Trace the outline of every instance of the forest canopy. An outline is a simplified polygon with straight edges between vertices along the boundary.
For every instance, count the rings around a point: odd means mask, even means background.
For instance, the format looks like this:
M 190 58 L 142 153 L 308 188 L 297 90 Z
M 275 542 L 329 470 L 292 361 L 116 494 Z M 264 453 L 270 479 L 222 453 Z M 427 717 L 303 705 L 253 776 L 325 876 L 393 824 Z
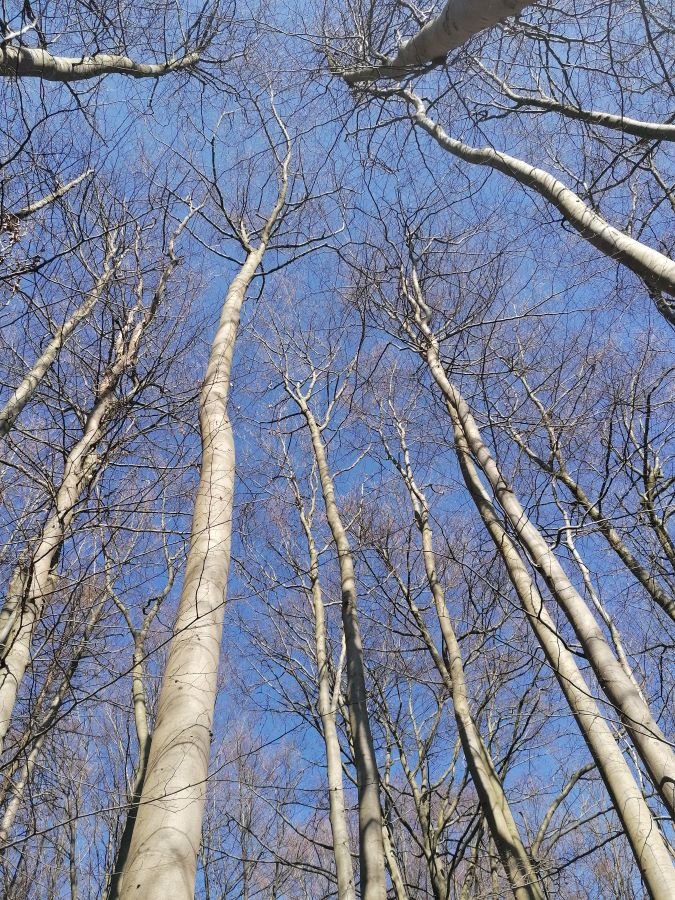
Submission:
M 672 341 L 675 322 L 675 18 L 667 1 L 450 0 L 422 7 L 406 0 L 239 4 L 225 0 L 114 2 L 2 0 L 0 16 L 0 669 L 0 893 L 7 898 L 374 900 L 653 898 L 674 897 L 675 492 Z

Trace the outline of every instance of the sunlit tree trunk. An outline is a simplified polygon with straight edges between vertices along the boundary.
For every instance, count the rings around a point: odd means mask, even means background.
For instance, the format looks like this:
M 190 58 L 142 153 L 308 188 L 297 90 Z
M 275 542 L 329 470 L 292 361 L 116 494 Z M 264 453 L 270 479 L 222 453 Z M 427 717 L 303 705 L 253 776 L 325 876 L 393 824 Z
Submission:
M 243 301 L 266 251 L 273 229 L 284 211 L 290 157 L 288 152 L 281 167 L 279 195 L 266 221 L 257 246 L 248 245 L 246 259 L 228 288 L 200 395 L 199 417 L 202 446 L 202 459 L 185 574 L 171 646 L 162 683 L 143 788 L 120 891 L 123 900 L 142 897 L 148 900 L 186 900 L 193 897 L 204 805 L 231 542 L 235 464 L 233 433 L 227 409 L 235 344 Z
M 497 516 L 474 463 L 474 459 L 478 461 L 502 507 L 506 490 L 513 497 L 500 475 L 494 482 L 485 471 L 487 466 L 494 475 L 496 469 L 466 404 L 448 378 L 440 359 L 438 341 L 428 324 L 429 313 L 414 272 L 410 291 L 405 287 L 407 298 L 414 312 L 416 325 L 422 336 L 420 351 L 445 399 L 452 424 L 458 458 L 465 483 L 486 527 L 503 559 L 510 579 L 571 709 L 602 776 L 622 824 L 651 897 L 665 899 L 675 888 L 675 874 L 669 852 L 640 790 L 572 654 L 561 639 L 537 589 L 515 545 Z M 619 683 L 634 701 L 644 707 L 644 702 L 612 653 L 590 612 L 586 609 L 593 623 L 593 640 L 584 632 L 578 635 L 607 694 Z M 611 681 L 596 670 L 598 643 L 603 649 L 602 661 L 611 655 Z M 561 597 L 559 585 L 552 583 L 549 571 L 545 568 L 542 573 L 560 606 L 567 612 L 565 604 L 571 589 Z M 510 522 L 521 540 L 524 525 L 530 523 L 520 506 L 520 515 Z M 630 716 L 628 726 L 636 746 L 640 746 L 636 736 L 636 721 Z M 522 541 L 535 564 L 542 565 L 540 555 L 533 555 L 527 543 Z M 640 737 L 648 736 L 658 750 L 654 732 L 641 732 Z M 626 696 L 619 696 L 615 702 L 619 712 Z M 512 511 L 510 502 L 505 510 L 511 519 Z
M 642 279 L 650 289 L 657 309 L 671 324 L 675 324 L 675 308 L 672 301 L 662 297 L 664 293 L 675 298 L 675 261 L 611 225 L 560 180 L 551 174 L 520 159 L 489 147 L 475 148 L 453 138 L 428 115 L 423 99 L 407 90 L 400 93 L 412 107 L 412 120 L 449 153 L 467 162 L 499 171 L 540 195 L 559 210 L 581 236 L 608 257 L 627 267 Z
M 456 722 L 464 753 L 481 803 L 481 807 L 513 891 L 515 898 L 543 898 L 544 894 L 533 866 L 532 860 L 526 850 L 500 780 L 489 752 L 483 740 L 471 711 L 461 651 L 446 604 L 444 591 L 438 577 L 427 499 L 413 477 L 403 424 L 397 417 L 396 421 L 403 457 L 402 464 L 394 460 L 409 493 L 417 527 L 421 535 L 424 566 L 444 642 L 447 663 L 435 653 L 435 661 L 451 695 Z M 432 644 L 431 637 L 427 636 L 428 647 Z
M 307 424 L 318 471 L 327 519 L 338 554 L 342 595 L 342 618 L 345 637 L 348 684 L 348 707 L 356 767 L 359 804 L 359 847 L 361 895 L 366 900 L 385 900 L 386 896 L 384 853 L 378 770 L 368 714 L 362 643 L 358 618 L 356 588 L 353 562 L 348 539 L 335 498 L 335 491 L 320 427 L 299 387 L 292 387 L 285 374 L 286 390 L 298 406 Z
M 61 713 L 66 696 L 72 685 L 72 680 L 84 654 L 87 650 L 92 635 L 103 612 L 103 604 L 95 601 L 88 617 L 83 634 L 76 647 L 66 671 L 62 677 L 44 715 L 34 728 L 35 737 L 31 748 L 17 776 L 13 778 L 6 792 L 10 797 L 0 821 L 0 846 L 6 842 L 20 808 L 24 795 L 51 729 Z
M 103 265 L 103 270 L 93 286 L 87 294 L 84 301 L 55 332 L 45 349 L 14 391 L 0 412 L 0 438 L 4 437 L 11 429 L 24 408 L 30 401 L 42 380 L 57 358 L 59 353 L 67 340 L 80 323 L 85 320 L 111 281 L 115 273 L 118 260 L 114 259 L 118 249 L 113 242 L 109 243 Z
M 306 512 L 294 475 L 291 476 L 299 516 L 306 541 L 309 558 L 309 574 L 314 615 L 316 656 L 319 693 L 319 713 L 321 718 L 326 757 L 329 800 L 329 815 L 332 832 L 339 900 L 356 900 L 354 876 L 345 808 L 341 753 L 336 721 L 336 706 L 331 689 L 324 604 L 319 576 L 319 557 L 311 526 L 311 513 Z M 339 681 L 335 681 L 335 692 L 339 691 Z
M 426 23 L 415 36 L 401 44 L 396 54 L 378 66 L 349 70 L 344 76 L 348 83 L 355 84 L 385 78 L 401 78 L 418 67 L 428 63 L 444 60 L 448 53 L 466 43 L 473 35 L 492 27 L 509 17 L 518 14 L 526 7 L 533 4 L 531 0 L 448 0 L 440 14 Z
M 671 814 L 675 818 L 675 756 L 652 715 L 643 697 L 616 657 L 589 607 L 574 587 L 555 555 L 539 531 L 531 522 L 512 488 L 506 482 L 483 440 L 477 425 L 465 400 L 449 379 L 441 362 L 438 341 L 428 325 L 428 311 L 421 294 L 415 273 L 413 273 L 413 288 L 418 324 L 427 346 L 423 352 L 433 378 L 446 400 L 456 430 L 460 427 L 471 456 L 476 460 L 487 479 L 495 497 L 507 516 L 519 540 L 545 581 L 552 595 L 569 620 L 603 690 L 619 714 L 658 791 Z
M 169 280 L 178 262 L 173 245 L 193 212 L 190 212 L 173 235 L 168 248 L 169 259 L 163 271 L 157 288 L 148 307 L 143 309 L 142 288 L 115 342 L 115 356 L 98 385 L 97 398 L 86 419 L 81 437 L 68 453 L 62 478 L 54 499 L 54 507 L 42 530 L 41 537 L 32 555 L 29 575 L 22 602 L 13 609 L 11 627 L 4 647 L 0 672 L 0 749 L 8 731 L 18 691 L 29 663 L 34 628 L 39 621 L 53 589 L 53 569 L 80 499 L 100 471 L 102 465 L 96 450 L 104 436 L 108 418 L 119 403 L 117 388 L 123 375 L 136 361 L 145 330 L 152 321 L 165 294 Z

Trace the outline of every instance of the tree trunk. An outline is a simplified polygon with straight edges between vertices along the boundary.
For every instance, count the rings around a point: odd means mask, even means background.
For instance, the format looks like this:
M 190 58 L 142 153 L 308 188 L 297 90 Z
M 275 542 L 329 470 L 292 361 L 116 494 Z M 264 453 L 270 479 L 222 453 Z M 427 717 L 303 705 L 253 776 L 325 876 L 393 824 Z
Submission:
M 309 429 L 318 470 L 328 523 L 338 552 L 342 594 L 342 617 L 346 646 L 349 715 L 354 746 L 359 801 L 360 883 L 363 900 L 386 900 L 385 867 L 379 788 L 379 776 L 368 715 L 362 644 L 356 604 L 357 599 L 353 563 L 348 540 L 335 499 L 334 488 L 319 427 L 303 395 L 299 393 L 293 395 L 300 408 Z
M 296 499 L 309 553 L 311 589 L 315 626 L 315 641 L 319 695 L 319 709 L 322 725 L 326 756 L 329 803 L 329 815 L 332 832 L 339 900 L 356 900 L 356 896 L 349 837 L 345 809 L 341 754 L 336 722 L 336 711 L 330 687 L 326 634 L 325 613 L 319 575 L 319 558 L 311 528 L 296 486 Z M 336 683 L 335 691 L 340 689 Z
M 117 268 L 110 260 L 116 248 L 112 248 L 106 256 L 103 271 L 81 305 L 74 312 L 56 331 L 43 352 L 24 377 L 0 412 L 0 438 L 6 436 L 12 428 L 16 420 L 26 405 L 31 399 L 40 383 L 53 364 L 66 341 L 79 324 L 87 317 L 111 280 Z
M 412 503 L 416 522 L 421 535 L 425 572 L 436 610 L 447 655 L 447 665 L 435 654 L 437 666 L 451 695 L 459 736 L 484 815 L 514 894 L 517 900 L 541 900 L 545 895 L 540 885 L 531 859 L 525 848 L 496 769 L 471 712 L 461 652 L 448 611 L 442 586 L 437 576 L 433 537 L 426 498 L 415 481 L 410 463 L 403 426 L 396 421 L 404 457 L 404 465 L 396 464 L 406 484 Z
M 464 440 L 468 451 L 483 471 L 499 504 L 507 516 L 519 540 L 572 626 L 601 687 L 621 718 L 660 795 L 673 818 L 675 818 L 675 757 L 643 697 L 616 657 L 589 607 L 574 587 L 552 551 L 536 527 L 531 523 L 513 490 L 503 478 L 482 437 L 468 406 L 456 387 L 449 381 L 440 358 L 438 341 L 428 325 L 416 275 L 413 276 L 415 298 L 409 296 L 417 311 L 417 322 L 426 344 L 423 353 L 433 378 L 445 398 L 453 423 L 456 440 Z
M 120 892 L 121 898 L 187 898 L 193 896 L 206 785 L 226 589 L 229 570 L 235 463 L 232 429 L 227 410 L 233 354 L 243 300 L 264 253 L 264 245 L 249 253 L 241 270 L 229 286 L 200 397 L 200 421 L 202 444 L 200 479 L 193 516 L 192 535 L 171 648 L 162 683 L 144 785 Z

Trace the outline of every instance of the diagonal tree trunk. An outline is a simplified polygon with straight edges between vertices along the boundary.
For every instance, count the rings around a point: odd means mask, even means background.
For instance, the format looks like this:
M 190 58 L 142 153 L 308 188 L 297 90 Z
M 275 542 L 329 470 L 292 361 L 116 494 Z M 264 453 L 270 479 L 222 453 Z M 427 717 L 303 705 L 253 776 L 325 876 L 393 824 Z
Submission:
M 76 647 L 66 671 L 63 675 L 43 717 L 38 723 L 33 744 L 16 778 L 11 781 L 7 791 L 10 797 L 0 821 L 0 846 L 6 842 L 22 802 L 23 796 L 39 758 L 46 740 L 52 727 L 61 713 L 66 694 L 71 687 L 72 681 L 103 611 L 103 603 L 95 603 L 85 624 L 84 631 Z
M 8 625 L 8 635 L 3 649 L 0 673 L 0 752 L 10 725 L 18 691 L 29 663 L 34 628 L 40 620 L 53 588 L 53 570 L 79 501 L 96 477 L 101 467 L 97 449 L 105 434 L 108 419 L 119 403 L 116 390 L 123 375 L 136 361 L 144 333 L 164 298 L 169 280 L 178 263 L 174 250 L 175 241 L 192 215 L 192 210 L 180 224 L 169 243 L 167 262 L 148 308 L 142 312 L 142 297 L 140 293 L 137 302 L 129 312 L 125 326 L 116 339 L 114 359 L 106 370 L 98 387 L 97 398 L 86 419 L 82 435 L 68 453 L 61 482 L 56 492 L 53 511 L 44 525 L 40 539 L 32 556 L 29 576 L 21 602 L 14 605 Z
M 577 591 L 546 541 L 529 519 L 514 491 L 503 477 L 483 440 L 477 425 L 465 400 L 448 378 L 441 361 L 438 340 L 428 325 L 428 314 L 415 272 L 412 273 L 412 293 L 408 295 L 416 310 L 417 322 L 425 343 L 423 354 L 433 378 L 445 400 L 456 430 L 460 429 L 469 451 L 485 475 L 496 499 L 506 515 L 518 539 L 572 626 L 600 685 L 619 715 L 648 771 L 651 779 L 671 815 L 675 819 L 675 755 L 652 715 L 647 703 L 616 657 L 588 605 Z
M 399 79 L 412 72 L 416 67 L 440 60 L 444 60 L 448 53 L 466 43 L 473 35 L 495 26 L 507 18 L 519 14 L 524 8 L 533 4 L 532 0 L 447 0 L 446 5 L 438 16 L 426 23 L 415 36 L 401 45 L 396 54 L 378 66 L 351 70 L 343 74 L 349 84 L 373 81 L 384 78 Z
M 591 208 L 573 191 L 551 174 L 520 159 L 489 147 L 475 148 L 452 137 L 428 115 L 423 100 L 409 90 L 400 93 L 413 108 L 412 121 L 433 138 L 447 152 L 465 161 L 499 171 L 537 193 L 558 209 L 580 235 L 605 255 L 623 265 L 641 278 L 648 286 L 658 311 L 671 324 L 675 324 L 675 302 L 663 297 L 664 293 L 675 298 L 675 262 L 662 253 L 633 238 L 613 226 Z
M 105 256 L 102 272 L 91 289 L 86 295 L 84 301 L 55 332 L 45 349 L 14 391 L 0 412 L 0 439 L 8 434 L 25 406 L 29 403 L 43 379 L 57 358 L 60 351 L 70 336 L 77 327 L 90 313 L 112 280 L 117 270 L 118 259 L 116 259 L 117 247 L 113 239 L 109 243 Z
M 501 782 L 487 747 L 484 742 L 471 711 L 461 651 L 446 604 L 444 591 L 438 577 L 427 501 L 423 492 L 417 484 L 411 467 L 404 426 L 396 416 L 396 424 L 404 460 L 400 464 L 391 453 L 387 452 L 403 479 L 410 497 L 417 527 L 421 535 L 423 560 L 428 584 L 433 598 L 446 652 L 447 664 L 437 651 L 433 654 L 435 663 L 451 695 L 459 736 L 484 815 L 514 894 L 517 900 L 539 900 L 545 896 L 534 868 L 532 860 L 524 845 Z M 428 633 L 424 638 L 430 648 L 433 643 Z
M 500 521 L 479 476 L 474 460 L 479 460 L 482 470 L 488 453 L 468 408 L 448 379 L 440 359 L 437 339 L 428 324 L 429 312 L 423 298 L 414 272 L 412 290 L 404 289 L 422 339 L 416 336 L 409 322 L 401 323 L 416 343 L 444 397 L 452 424 L 457 454 L 465 484 L 479 513 L 505 564 L 509 577 L 600 772 L 625 831 L 640 871 L 651 897 L 665 900 L 675 889 L 675 872 L 669 852 L 640 790 L 572 654 L 562 640 L 525 565 L 515 544 Z M 608 693 L 620 677 L 623 690 L 628 690 L 632 699 L 644 706 L 639 694 L 614 657 L 591 613 L 587 611 L 600 638 L 614 662 L 609 690 L 606 676 L 600 682 Z M 589 658 L 595 654 L 597 646 L 585 633 L 580 638 Z M 489 482 L 500 502 L 507 485 L 500 479 L 496 486 Z M 525 515 L 521 508 L 521 516 L 512 524 L 520 538 Z M 637 747 L 636 724 L 631 716 L 629 729 Z M 562 608 L 570 594 L 553 593 Z M 615 702 L 620 713 L 625 696 L 619 696 Z M 656 735 L 650 731 L 649 736 L 657 748 Z M 550 589 L 556 588 L 543 571 Z

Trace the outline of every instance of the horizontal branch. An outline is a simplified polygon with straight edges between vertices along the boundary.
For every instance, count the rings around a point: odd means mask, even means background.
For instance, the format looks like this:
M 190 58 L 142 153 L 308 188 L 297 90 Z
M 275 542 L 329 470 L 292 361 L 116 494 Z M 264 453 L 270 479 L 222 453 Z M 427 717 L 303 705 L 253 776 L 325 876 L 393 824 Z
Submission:
M 136 78 L 159 77 L 166 74 L 191 68 L 196 65 L 200 58 L 199 52 L 195 51 L 179 58 L 162 63 L 145 64 L 137 62 L 128 57 L 110 54 L 101 54 L 77 57 L 64 57 L 54 56 L 43 49 L 6 45 L 0 46 L 0 76 L 21 78 L 26 77 L 34 77 L 56 82 L 66 82 L 90 79 L 111 74 L 120 74 Z
M 675 124 L 645 121 L 592 109 L 587 109 L 559 102 L 549 97 L 538 97 L 518 94 L 493 73 L 481 67 L 509 99 L 516 104 L 516 108 L 532 108 L 559 114 L 565 117 L 628 134 L 641 138 L 659 140 L 675 141 Z

